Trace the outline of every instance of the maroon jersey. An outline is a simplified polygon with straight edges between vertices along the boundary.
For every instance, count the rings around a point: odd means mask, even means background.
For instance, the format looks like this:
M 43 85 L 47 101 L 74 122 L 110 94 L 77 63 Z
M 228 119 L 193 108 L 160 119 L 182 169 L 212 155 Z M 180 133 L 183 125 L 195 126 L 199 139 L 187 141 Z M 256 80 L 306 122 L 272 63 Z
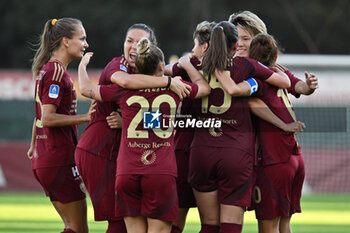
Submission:
M 175 121 L 175 117 L 178 105 L 180 101 L 177 95 L 167 89 L 163 88 L 136 90 L 121 89 L 118 85 L 100 86 L 101 97 L 105 101 L 117 101 L 121 108 L 123 114 L 122 137 L 117 164 L 117 175 L 128 174 L 166 174 L 176 176 L 177 171 L 174 151 L 173 130 L 171 123 Z M 190 98 L 194 98 L 198 91 L 198 86 L 194 84 L 188 83 L 192 88 Z M 147 128 L 153 123 L 155 128 Z
M 202 128 L 196 128 L 194 137 L 192 147 L 206 146 L 213 147 L 233 147 L 247 152 L 253 155 L 254 151 L 254 138 L 250 112 L 248 105 L 248 97 L 233 97 L 226 92 L 214 75 L 209 75 L 205 77 L 211 87 L 211 91 L 210 95 L 201 99 L 201 103 L 195 106 L 200 108 L 199 118 L 206 119 L 216 119 L 221 121 L 221 127 L 219 128 L 212 127 L 208 129 Z M 248 58 L 240 57 L 230 58 L 225 70 L 236 83 L 242 82 L 242 81 L 251 77 L 264 80 L 270 77 L 274 72 L 270 70 L 256 61 Z
M 120 107 L 114 102 L 98 102 L 96 108 L 96 112 L 92 116 L 86 128 L 82 134 L 79 140 L 77 147 L 81 149 L 89 152 L 98 156 L 104 157 L 110 159 L 116 159 L 118 152 L 121 134 L 121 129 L 112 129 L 107 125 L 106 117 L 110 115 L 112 111 L 117 111 Z M 108 85 L 112 84 L 111 77 L 115 72 L 120 71 L 128 73 L 132 73 L 129 68 L 127 62 L 123 56 L 112 59 L 109 63 L 105 68 L 102 73 L 99 79 L 99 85 Z
M 58 62 L 47 62 L 41 69 L 38 77 L 36 77 L 35 92 L 35 103 L 36 119 L 35 117 L 36 133 L 35 150 L 33 155 L 32 164 L 33 169 L 47 167 L 53 167 L 74 164 L 74 152 L 77 141 L 77 125 L 58 127 L 43 127 L 42 120 L 42 113 L 43 105 L 48 104 L 53 104 L 57 106 L 56 113 L 68 115 L 76 115 L 77 103 L 76 94 L 73 83 L 64 66 Z
M 177 128 L 176 131 L 174 139 L 175 145 L 175 149 L 178 150 L 189 150 L 194 134 L 194 129 L 192 128 Z M 194 118 L 198 115 L 194 112 L 195 108 L 193 108 L 194 104 L 200 100 L 195 100 L 188 98 L 182 100 L 180 110 L 179 112 L 180 118 L 184 119 L 189 118 Z M 182 79 L 186 81 L 191 82 L 191 80 L 185 70 L 178 67 L 176 63 L 173 67 L 173 76 L 181 76 Z M 193 65 L 197 70 L 201 70 L 201 64 L 199 60 L 194 57 L 190 59 Z
M 261 165 L 269 165 L 278 163 L 287 162 L 292 154 L 297 155 L 301 154 L 300 148 L 295 138 L 294 134 L 290 134 L 283 131 L 277 127 L 259 118 L 256 118 L 256 127 L 258 142 L 258 159 L 261 163 Z M 291 81 L 291 87 L 287 89 L 279 89 L 279 88 L 268 84 L 264 82 L 259 82 L 259 91 L 254 95 L 264 101 L 269 107 L 273 113 L 286 123 L 290 123 L 296 121 L 294 110 L 288 97 L 288 93 L 293 94 L 297 99 L 300 95 L 294 91 L 296 83 L 301 80 L 297 78 L 289 71 L 284 72 L 287 74 Z

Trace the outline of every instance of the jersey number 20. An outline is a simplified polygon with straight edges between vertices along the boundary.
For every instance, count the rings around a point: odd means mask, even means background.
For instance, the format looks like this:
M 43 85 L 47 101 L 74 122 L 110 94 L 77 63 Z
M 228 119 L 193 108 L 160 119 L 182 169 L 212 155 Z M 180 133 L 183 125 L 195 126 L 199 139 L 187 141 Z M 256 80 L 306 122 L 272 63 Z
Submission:
M 127 129 L 127 138 L 148 138 L 149 134 L 148 130 L 136 130 L 137 127 L 141 122 L 143 118 L 143 111 L 151 111 L 155 112 L 159 110 L 162 103 L 167 103 L 170 107 L 170 121 L 174 122 L 175 118 L 176 110 L 176 103 L 172 96 L 165 94 L 163 94 L 156 97 L 152 102 L 151 109 L 150 106 L 149 100 L 142 96 L 132 96 L 125 102 L 130 106 L 135 103 L 137 103 L 141 106 L 139 110 L 130 123 L 129 127 Z M 174 129 L 171 124 L 170 127 L 164 130 L 160 129 L 153 129 L 154 133 L 159 137 L 164 139 L 169 138 L 172 134 Z

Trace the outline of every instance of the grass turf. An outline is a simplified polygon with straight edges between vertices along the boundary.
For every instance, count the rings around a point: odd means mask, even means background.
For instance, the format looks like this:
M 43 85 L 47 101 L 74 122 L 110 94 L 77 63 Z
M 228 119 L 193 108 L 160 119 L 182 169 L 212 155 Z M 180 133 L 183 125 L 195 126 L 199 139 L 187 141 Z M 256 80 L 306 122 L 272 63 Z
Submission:
M 60 219 L 49 200 L 43 193 L 0 193 L 0 232 L 3 233 L 56 233 L 63 231 L 63 224 Z M 302 199 L 302 205 L 303 213 L 294 215 L 292 219 L 292 228 L 294 233 L 346 233 L 350 232 L 350 195 L 319 194 L 317 195 L 305 195 Z M 200 226 L 198 214 L 196 209 L 191 209 L 189 214 L 184 233 L 192 233 L 199 232 Z M 93 222 L 93 210 L 90 202 L 88 208 L 89 228 L 91 233 L 101 233 L 106 231 L 106 222 Z M 257 225 L 253 212 L 246 212 L 245 217 L 243 231 L 245 233 L 250 233 L 257 232 Z

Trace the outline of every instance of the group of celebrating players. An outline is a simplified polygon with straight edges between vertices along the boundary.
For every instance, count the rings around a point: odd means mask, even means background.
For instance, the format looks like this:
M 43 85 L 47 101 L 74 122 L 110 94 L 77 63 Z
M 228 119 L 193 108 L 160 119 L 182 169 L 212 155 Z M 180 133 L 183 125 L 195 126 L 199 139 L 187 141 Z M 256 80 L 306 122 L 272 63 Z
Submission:
M 118 232 L 141 233 L 178 233 L 183 231 L 189 207 L 197 207 L 200 215 L 201 233 L 231 233 L 242 232 L 244 211 L 255 210 L 259 233 L 291 233 L 290 221 L 293 214 L 301 211 L 300 201 L 305 172 L 303 157 L 294 135 L 303 131 L 305 125 L 296 118 L 287 93 L 297 96 L 311 94 L 319 87 L 316 75 L 305 72 L 305 81 L 298 79 L 286 68 L 276 63 L 278 47 L 273 37 L 267 34 L 266 26 L 260 18 L 250 11 L 231 14 L 228 21 L 214 22 L 202 21 L 193 33 L 194 46 L 191 54 L 185 55 L 175 63 L 165 64 L 163 51 L 158 47 L 153 30 L 145 24 L 134 24 L 126 32 L 123 55 L 113 58 L 102 71 L 97 86 L 88 78 L 87 66 L 94 53 L 85 51 L 88 47 L 85 30 L 81 21 L 71 18 L 52 19 L 46 22 L 33 62 L 32 69 L 35 82 L 35 115 L 31 144 L 27 154 L 32 161 L 33 173 L 64 222 L 64 232 L 88 233 L 87 212 L 85 190 L 89 193 L 93 205 L 95 221 L 108 221 L 107 233 Z M 221 122 L 220 128 L 176 128 L 171 127 L 143 128 L 144 112 L 151 112 L 154 116 L 165 115 L 175 122 L 177 116 L 190 116 L 197 119 L 215 119 Z M 66 67 L 74 59 L 81 59 L 78 69 L 79 88 L 82 95 L 94 100 L 88 112 L 80 115 L 76 114 L 77 103 L 75 89 Z M 87 126 L 78 141 L 77 125 L 88 121 Z

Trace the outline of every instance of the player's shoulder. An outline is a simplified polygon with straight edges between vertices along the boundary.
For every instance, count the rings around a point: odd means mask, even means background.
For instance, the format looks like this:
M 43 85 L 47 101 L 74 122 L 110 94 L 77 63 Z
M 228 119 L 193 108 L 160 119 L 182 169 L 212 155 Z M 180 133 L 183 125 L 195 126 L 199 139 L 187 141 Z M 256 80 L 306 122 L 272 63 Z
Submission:
M 57 82 L 61 82 L 66 74 L 66 70 L 64 66 L 60 63 L 55 61 L 53 61 L 45 64 L 41 70 L 41 71 L 45 72 L 46 80 L 51 81 Z
M 129 68 L 129 65 L 125 57 L 122 55 L 123 56 L 113 58 L 108 65 L 112 68 L 110 69 L 123 71 L 125 72 L 128 72 Z
M 232 63 L 237 64 L 242 64 L 240 63 L 247 64 L 257 63 L 257 61 L 251 58 L 247 57 L 236 56 L 232 58 Z

